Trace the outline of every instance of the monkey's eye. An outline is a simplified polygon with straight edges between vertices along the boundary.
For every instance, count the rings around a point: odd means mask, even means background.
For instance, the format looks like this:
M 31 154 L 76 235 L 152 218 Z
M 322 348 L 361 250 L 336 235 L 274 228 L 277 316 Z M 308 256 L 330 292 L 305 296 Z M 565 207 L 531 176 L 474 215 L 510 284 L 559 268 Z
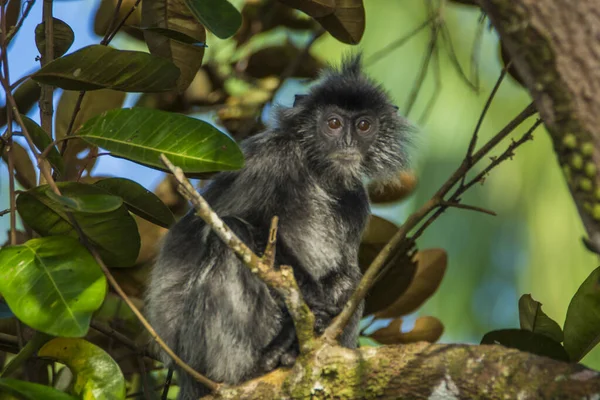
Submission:
M 360 120 L 358 124 L 357 125 L 358 129 L 363 132 L 367 132 L 370 129 L 371 125 L 369 121 L 365 120 Z
M 335 130 L 339 129 L 341 127 L 341 123 L 339 119 L 337 118 L 330 118 L 327 122 L 330 129 Z

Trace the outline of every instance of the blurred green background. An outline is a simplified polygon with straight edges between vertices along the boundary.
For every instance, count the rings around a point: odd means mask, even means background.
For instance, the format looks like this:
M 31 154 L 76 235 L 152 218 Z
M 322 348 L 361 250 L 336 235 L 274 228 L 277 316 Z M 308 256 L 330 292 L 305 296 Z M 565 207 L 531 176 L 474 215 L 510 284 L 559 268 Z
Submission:
M 465 203 L 480 206 L 497 212 L 497 217 L 465 210 L 450 209 L 430 227 L 418 242 L 419 248 L 440 247 L 447 251 L 449 258 L 448 270 L 439 290 L 418 313 L 437 317 L 446 325 L 442 342 L 478 343 L 485 332 L 496 329 L 515 328 L 519 325 L 517 303 L 521 294 L 528 293 L 543 304 L 545 312 L 562 326 L 570 300 L 581 283 L 598 264 L 596 258 L 582 246 L 583 228 L 554 155 L 550 139 L 544 129 L 538 128 L 533 141 L 519 148 L 513 160 L 504 163 L 494 170 L 483 185 L 476 186 L 463 198 Z M 435 192 L 462 160 L 481 110 L 501 71 L 497 37 L 485 24 L 479 59 L 480 91 L 476 92 L 466 84 L 452 64 L 444 41 L 439 41 L 440 86 L 436 86 L 432 65 L 414 107 L 407 118 L 418 127 L 413 151 L 414 169 L 419 180 L 416 192 L 399 206 L 375 207 L 374 212 L 399 224 Z M 359 46 L 345 46 L 325 34 L 313 47 L 313 55 L 337 64 L 344 53 L 361 49 L 366 58 L 417 27 L 428 18 L 426 3 L 422 1 L 365 0 L 367 20 L 365 34 Z M 366 71 L 389 90 L 400 109 L 404 110 L 427 48 L 431 32 L 425 29 L 403 46 L 367 65 Z M 445 7 L 444 16 L 460 63 L 467 72 L 471 69 L 471 51 L 477 32 L 480 13 L 477 8 L 450 3 Z M 497 132 L 531 101 L 527 92 L 508 76 L 501 87 L 482 126 L 479 144 Z M 77 35 L 71 51 L 98 41 L 90 26 L 99 1 L 86 0 L 81 2 L 55 2 L 55 15 L 70 24 Z M 9 51 L 13 79 L 28 73 L 36 64 L 33 28 L 41 18 L 36 7 Z M 162 175 L 122 160 L 101 157 L 96 171 L 133 178 L 151 189 Z M 0 207 L 8 208 L 8 183 L 6 166 L 2 165 L 0 172 L 2 197 Z M 582 361 L 589 366 L 600 370 L 600 349 L 595 349 Z M 207 58 L 228 45 L 209 35 Z M 418 122 L 432 95 L 437 92 L 439 96 L 427 120 Z M 124 35 L 112 44 L 121 48 L 140 48 Z M 277 99 L 290 104 L 296 87 L 288 88 Z M 0 219 L 2 233 L 8 229 L 9 220 L 7 216 Z M 532 121 L 518 128 L 515 135 L 526 130 Z M 496 149 L 496 155 L 506 148 L 507 142 Z M 37 120 L 37 112 L 29 114 Z

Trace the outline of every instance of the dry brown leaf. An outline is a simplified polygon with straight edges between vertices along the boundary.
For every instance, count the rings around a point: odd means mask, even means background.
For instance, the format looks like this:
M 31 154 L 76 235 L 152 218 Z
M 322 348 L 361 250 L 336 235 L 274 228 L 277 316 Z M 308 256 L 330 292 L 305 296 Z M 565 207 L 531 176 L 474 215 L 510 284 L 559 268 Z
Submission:
M 126 93 L 106 89 L 86 92 L 82 102 L 80 111 L 78 113 L 73 127 L 72 134 L 87 120 L 108 110 L 121 107 L 125 99 Z M 87 143 L 82 140 L 76 139 L 68 140 L 67 150 L 64 156 L 65 169 L 64 180 L 74 180 L 79 174 L 81 168 L 85 168 L 89 173 L 97 161 L 97 158 L 79 158 L 78 154 L 90 148 Z M 63 91 L 57 107 L 55 125 L 56 138 L 59 139 L 64 137 L 67 131 L 77 100 L 79 96 L 79 92 L 73 91 Z M 97 152 L 97 148 L 93 151 Z
M 443 324 L 437 318 L 429 316 L 419 317 L 416 321 L 413 329 L 407 333 L 400 332 L 400 328 L 402 324 L 402 320 L 398 318 L 393 320 L 389 326 L 378 330 L 372 333 L 369 337 L 384 345 L 405 344 L 423 341 L 434 343 L 440 338 L 444 330 Z
M 195 18 L 183 0 L 145 0 L 142 11 L 141 25 L 145 27 L 156 27 L 168 29 L 183 33 L 195 39 L 199 42 L 206 42 L 206 30 Z M 202 63 L 204 52 L 204 47 L 180 42 L 168 38 L 156 32 L 144 31 L 144 37 L 149 49 L 152 54 L 171 60 L 180 70 L 181 74 L 177 82 L 178 91 L 182 92 L 190 85 Z
M 17 107 L 21 114 L 26 114 L 35 104 L 39 100 L 41 93 L 41 88 L 39 84 L 31 79 L 27 79 L 15 90 L 13 94 Z M 6 124 L 7 120 L 6 106 L 0 108 L 0 128 Z
M 415 276 L 407 289 L 392 304 L 382 311 L 378 311 L 375 315 L 378 318 L 393 318 L 409 314 L 417 309 L 429 298 L 433 295 L 439 286 L 447 268 L 447 255 L 444 249 L 426 249 L 417 253 L 414 258 L 417 264 Z
M 27 151 L 17 142 L 13 142 L 12 147 L 13 156 L 15 172 L 15 177 L 19 184 L 25 189 L 30 189 L 37 186 L 37 177 L 34 165 Z M 8 164 L 8 148 L 6 148 L 2 155 L 3 160 Z
M 135 215 L 134 214 L 141 240 L 140 250 L 135 264 L 137 265 L 152 262 L 157 253 L 159 240 L 168 232 L 168 229 L 159 226 Z
M 337 0 L 335 12 L 325 16 L 315 18 L 322 26 L 326 30 L 334 37 L 341 42 L 348 44 L 358 44 L 363 36 L 365 28 L 365 12 L 363 0 Z
M 282 3 L 290 7 L 295 8 L 305 13 L 314 18 L 324 17 L 331 14 L 335 12 L 337 6 L 336 4 L 336 0 L 278 0 Z M 338 0 L 337 3 L 341 3 Z
M 154 190 L 154 192 L 159 198 L 170 210 L 176 217 L 182 216 L 187 212 L 189 205 L 187 201 L 181 196 L 177 190 L 177 186 L 178 184 L 175 178 L 171 175 L 167 175 L 157 186 Z
M 411 172 L 403 172 L 393 179 L 385 181 L 375 181 L 369 184 L 368 189 L 369 197 L 372 203 L 387 203 L 396 202 L 402 200 L 412 193 L 416 187 L 417 183 L 416 176 Z

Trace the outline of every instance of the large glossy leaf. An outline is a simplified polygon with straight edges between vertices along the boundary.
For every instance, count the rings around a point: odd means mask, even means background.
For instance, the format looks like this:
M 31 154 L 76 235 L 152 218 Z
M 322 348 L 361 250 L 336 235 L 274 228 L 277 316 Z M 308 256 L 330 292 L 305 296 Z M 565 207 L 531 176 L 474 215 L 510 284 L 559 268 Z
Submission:
M 25 189 L 29 189 L 37 185 L 35 168 L 30 157 L 28 152 L 17 142 L 13 141 L 11 149 L 12 147 L 16 181 Z M 8 164 L 8 154 L 5 150 L 2 155 L 3 160 Z
M 124 400 L 126 393 L 125 380 L 117 363 L 103 350 L 99 347 L 82 339 L 56 338 L 44 345 L 38 352 L 39 356 L 52 358 L 68 366 L 75 377 L 75 381 L 73 389 L 74 393 L 83 399 L 110 400 Z
M 133 265 L 139 252 L 140 244 L 140 238 L 135 221 L 124 205 L 115 210 L 101 214 L 72 211 L 73 216 L 91 243 L 98 251 L 106 263 L 111 267 L 127 267 Z M 44 185 L 20 194 L 17 199 L 17 208 L 24 221 L 35 231 L 44 236 L 66 235 L 74 237 L 78 237 L 76 230 L 71 224 L 62 204 L 51 199 L 46 193 L 49 189 L 48 185 Z M 92 185 L 72 182 L 60 182 L 58 186 L 63 196 L 76 198 L 85 195 L 110 195 L 106 191 Z
M 105 278 L 100 268 L 91 255 L 76 239 L 64 236 L 28 240 L 24 245 L 6 247 L 0 250 L 0 292 L 16 316 L 27 325 L 37 330 L 54 336 L 77 337 L 83 336 L 87 333 L 92 313 L 100 307 L 105 296 L 107 287 Z
M 106 89 L 86 93 L 81 104 L 73 125 L 72 133 L 80 127 L 87 120 L 108 110 L 122 107 L 126 94 L 127 93 Z M 88 143 L 79 139 L 69 140 L 66 152 L 63 157 L 65 166 L 64 180 L 74 180 L 79 176 L 82 168 L 90 172 L 98 159 L 94 157 L 90 158 L 81 157 L 78 155 L 91 147 Z M 59 101 L 56 113 L 55 128 L 56 138 L 61 139 L 65 137 L 70 122 L 79 97 L 79 92 L 69 91 L 63 91 Z M 92 153 L 96 152 L 91 145 L 93 149 Z
M 177 87 L 180 92 L 184 91 L 191 83 L 202 64 L 205 47 L 183 42 L 186 37 L 201 43 L 206 41 L 205 27 L 198 23 L 186 5 L 183 0 L 145 0 L 142 10 L 142 25 L 149 27 L 144 32 L 144 37 L 151 54 L 171 60 L 182 71 L 177 82 Z M 178 37 L 167 38 L 175 33 L 179 33 Z
M 241 26 L 242 18 L 240 13 L 228 0 L 184 0 L 186 4 L 196 19 L 219 38 L 224 39 L 233 36 Z
M 31 79 L 27 79 L 14 91 L 13 95 L 19 111 L 23 114 L 27 113 L 39 99 L 41 94 L 41 88 L 39 84 Z M 7 120 L 6 106 L 0 108 L 0 128 L 6 124 Z
M 110 178 L 100 180 L 94 184 L 110 193 L 121 197 L 126 204 L 129 210 L 143 218 L 165 228 L 169 228 L 175 221 L 174 216 L 166 205 L 153 193 L 144 188 L 143 186 L 131 180 L 123 178 Z
M 530 294 L 524 294 L 519 300 L 519 311 L 520 325 L 521 329 L 530 331 L 547 336 L 559 343 L 563 341 L 564 337 L 562 330 L 558 324 L 543 312 L 541 303 L 534 300 Z
M 75 52 L 50 62 L 32 76 L 33 79 L 41 83 L 49 84 L 67 90 L 95 90 L 105 88 L 129 92 L 157 92 L 175 89 L 177 80 L 180 73 L 178 68 L 171 62 L 163 58 L 146 53 L 134 51 L 117 50 L 103 45 L 90 45 Z
M 182 168 L 184 172 L 197 173 L 239 169 L 243 166 L 243 154 L 233 139 L 206 122 L 179 114 L 141 108 L 112 110 L 90 120 L 78 131 L 78 135 L 88 142 L 108 150 L 113 155 L 155 168 L 164 170 L 164 166 L 159 157 L 162 152 L 176 165 Z
M 600 340 L 600 267 L 592 272 L 581 285 L 569 304 L 566 318 L 564 326 L 564 346 L 569 354 L 572 361 L 578 361 L 586 355 Z
M 0 378 L 0 392 L 7 392 L 15 395 L 24 400 L 38 400 L 42 399 L 47 400 L 77 400 L 77 398 L 60 391 L 51 387 L 39 384 L 8 378 Z
M 407 289 L 396 298 L 390 306 L 376 313 L 376 317 L 381 318 L 391 318 L 409 314 L 416 310 L 428 299 L 433 295 L 439 286 L 446 270 L 447 264 L 447 253 L 442 249 L 428 249 L 420 251 L 415 255 L 414 260 L 417 264 L 416 272 L 413 279 Z
M 541 356 L 552 358 L 561 361 L 569 362 L 569 356 L 561 344 L 544 335 L 525 330 L 513 329 L 505 329 L 489 332 L 483 338 L 480 344 L 499 344 L 511 348 L 517 349 Z
M 74 42 L 74 33 L 70 26 L 60 19 L 54 18 L 52 20 L 54 53 L 54 57 L 57 58 L 65 54 Z M 35 37 L 36 45 L 43 58 L 45 54 L 46 39 L 45 36 L 45 21 L 36 26 L 35 31 Z
M 69 197 L 56 194 L 52 191 L 48 190 L 46 194 L 49 198 L 61 204 L 69 211 L 76 211 L 88 213 L 107 213 L 115 210 L 121 207 L 123 203 L 122 199 L 120 197 L 107 194 L 97 194 L 87 195 L 85 194 L 76 196 L 72 195 Z
M 29 118 L 21 114 L 21 117 L 28 132 L 37 149 L 41 152 L 45 151 L 46 148 L 52 144 L 52 141 L 48 134 L 35 122 Z M 47 159 L 56 170 L 61 174 L 64 172 L 64 163 L 56 146 L 52 146 L 50 150 L 47 154 Z

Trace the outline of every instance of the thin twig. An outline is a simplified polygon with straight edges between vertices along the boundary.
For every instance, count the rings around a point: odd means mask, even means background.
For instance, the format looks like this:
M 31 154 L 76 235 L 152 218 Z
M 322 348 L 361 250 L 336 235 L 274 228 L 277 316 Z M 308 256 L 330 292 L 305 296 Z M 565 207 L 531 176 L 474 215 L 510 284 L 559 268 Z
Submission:
M 442 88 L 441 71 L 440 63 L 439 46 L 435 46 L 432 57 L 433 66 L 434 82 L 433 92 L 422 113 L 418 121 L 419 125 L 423 125 L 429 116 L 440 94 Z
M 415 103 L 425 79 L 428 71 L 430 62 L 436 46 L 437 40 L 437 27 L 434 26 L 427 50 L 423 58 L 417 79 L 416 79 L 410 94 L 408 98 L 406 107 L 404 115 L 407 116 L 409 115 Z
M 136 0 L 136 2 L 128 12 L 121 20 L 110 35 L 109 35 L 107 39 L 102 41 L 101 44 L 106 45 L 108 45 L 112 40 L 118 32 L 124 25 L 127 20 L 135 11 L 141 2 L 141 0 Z M 115 16 L 116 17 L 118 16 L 118 12 Z
M 166 379 L 164 384 L 162 393 L 161 398 L 161 400 L 167 400 L 168 396 L 168 394 L 172 379 L 173 375 L 173 370 L 174 369 L 170 368 L 168 370 Z
M 401 47 L 425 28 L 439 17 L 437 14 L 430 17 L 425 21 L 417 27 L 403 36 L 395 40 L 374 53 L 368 57 L 364 64 L 365 66 L 369 66 L 375 63 L 391 53 L 393 51 Z
M 464 160 L 451 176 L 434 195 L 434 196 L 409 217 L 396 233 L 377 255 L 368 268 L 353 294 L 341 312 L 324 332 L 323 337 L 326 341 L 334 342 L 348 322 L 365 296 L 376 280 L 388 257 L 402 245 L 406 239 L 409 232 L 413 229 L 428 215 L 434 210 L 446 207 L 440 205 L 446 195 L 476 163 L 482 159 L 494 147 L 524 121 L 536 112 L 535 107 L 530 103 L 524 110 L 493 137 L 478 151 L 472 157 L 472 163 Z
M 440 30 L 442 35 L 442 39 L 446 42 L 448 51 L 449 57 L 451 61 L 458 73 L 460 78 L 469 86 L 474 90 L 477 91 L 477 87 L 469 79 L 461 66 L 454 48 L 450 33 L 446 23 L 442 20 L 440 23 Z
M 448 201 L 440 201 L 439 204 L 440 206 L 447 207 L 459 208 L 469 210 L 476 211 L 494 216 L 498 215 L 495 212 L 481 207 L 454 202 Z
M 486 16 L 482 11 L 478 21 L 477 29 L 475 35 L 471 52 L 471 78 L 473 81 L 477 91 L 479 91 L 480 87 L 479 69 L 480 63 L 480 54 L 481 46 L 483 39 L 483 35 L 485 26 Z
M 122 5 L 122 0 L 117 0 L 117 3 L 114 10 L 113 15 L 109 23 L 109 25 L 102 40 L 100 44 L 105 45 L 109 43 L 109 38 L 113 31 L 114 26 L 119 15 L 120 9 Z
M 5 47 L 9 47 L 8 46 L 10 42 L 20 29 L 24 21 L 27 17 L 33 7 L 35 0 L 30 0 L 26 2 L 25 8 L 22 14 L 14 28 L 9 31 L 7 37 L 3 41 Z
M 139 347 L 135 342 L 126 336 L 109 326 L 107 326 L 94 320 L 91 320 L 90 327 L 102 333 L 110 338 L 115 340 L 131 350 L 135 353 L 149 358 L 155 360 L 159 360 L 159 357 L 157 355 L 153 354 L 147 349 Z
M 144 400 L 150 400 L 153 395 L 153 392 L 150 387 L 148 380 L 147 372 L 144 364 L 144 360 L 138 355 L 136 358 L 139 372 L 142 383 L 142 392 Z

